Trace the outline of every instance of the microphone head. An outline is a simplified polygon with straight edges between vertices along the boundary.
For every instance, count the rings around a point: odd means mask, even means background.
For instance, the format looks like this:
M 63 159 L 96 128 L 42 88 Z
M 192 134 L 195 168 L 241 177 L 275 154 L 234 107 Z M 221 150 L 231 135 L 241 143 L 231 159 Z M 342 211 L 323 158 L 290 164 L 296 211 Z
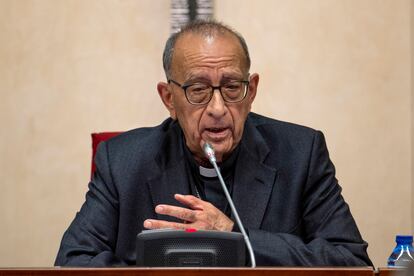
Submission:
M 206 142 L 203 146 L 203 150 L 207 158 L 209 159 L 210 163 L 215 163 L 216 161 L 215 153 L 213 148 L 210 144 Z

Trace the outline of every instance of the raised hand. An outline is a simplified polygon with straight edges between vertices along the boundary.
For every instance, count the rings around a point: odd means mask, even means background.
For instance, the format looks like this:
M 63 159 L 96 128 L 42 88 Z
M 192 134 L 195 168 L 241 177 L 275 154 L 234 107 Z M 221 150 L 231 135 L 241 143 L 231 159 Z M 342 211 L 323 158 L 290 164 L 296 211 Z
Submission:
M 200 230 L 205 230 L 232 231 L 234 224 L 234 222 L 212 204 L 191 195 L 183 195 L 177 194 L 173 197 L 188 208 L 160 204 L 156 206 L 155 211 L 157 214 L 168 215 L 182 220 L 182 223 L 172 222 L 162 220 L 148 219 L 144 221 L 144 227 L 148 229 L 173 228 L 179 229 L 192 228 Z

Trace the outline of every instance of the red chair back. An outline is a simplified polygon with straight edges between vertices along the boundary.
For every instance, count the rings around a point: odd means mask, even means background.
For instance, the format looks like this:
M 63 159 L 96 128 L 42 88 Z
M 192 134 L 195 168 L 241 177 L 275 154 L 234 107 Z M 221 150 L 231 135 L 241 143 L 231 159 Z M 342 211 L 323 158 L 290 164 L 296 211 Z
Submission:
M 91 178 L 92 178 L 96 168 L 95 162 L 94 161 L 97 148 L 99 144 L 100 143 L 109 139 L 122 133 L 123 132 L 101 132 L 99 133 L 93 133 L 91 134 L 92 142 L 92 153 L 91 172 Z

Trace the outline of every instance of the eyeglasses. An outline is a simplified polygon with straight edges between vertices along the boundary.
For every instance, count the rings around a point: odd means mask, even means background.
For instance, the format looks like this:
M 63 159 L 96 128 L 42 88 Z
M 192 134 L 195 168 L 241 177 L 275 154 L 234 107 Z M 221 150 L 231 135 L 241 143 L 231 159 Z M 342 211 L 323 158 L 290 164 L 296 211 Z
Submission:
M 169 78 L 168 83 L 173 83 L 182 88 L 189 103 L 195 105 L 203 105 L 209 103 L 212 97 L 215 90 L 218 89 L 224 101 L 228 103 L 237 103 L 243 101 L 247 94 L 249 83 L 249 81 L 242 80 L 240 81 L 233 80 L 226 83 L 220 86 L 213 86 L 209 84 L 205 83 L 194 83 L 186 85 L 183 85 Z

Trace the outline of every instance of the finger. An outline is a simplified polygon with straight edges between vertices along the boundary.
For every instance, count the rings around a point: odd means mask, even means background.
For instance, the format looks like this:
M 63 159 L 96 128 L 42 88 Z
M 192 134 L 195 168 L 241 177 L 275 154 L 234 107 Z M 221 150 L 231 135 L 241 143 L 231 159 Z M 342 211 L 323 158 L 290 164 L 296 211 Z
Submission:
M 183 229 L 188 228 L 188 225 L 181 223 L 171 222 L 162 220 L 148 219 L 144 221 L 143 226 L 147 229 L 159 229 L 166 228 Z
M 189 207 L 194 210 L 203 210 L 206 202 L 192 195 L 187 195 L 175 194 L 174 196 L 176 200 L 185 205 Z
M 192 222 L 196 220 L 196 215 L 194 211 L 189 209 L 175 206 L 167 205 L 157 205 L 155 209 L 156 214 L 161 214 L 170 216 L 178 218 L 182 220 Z

